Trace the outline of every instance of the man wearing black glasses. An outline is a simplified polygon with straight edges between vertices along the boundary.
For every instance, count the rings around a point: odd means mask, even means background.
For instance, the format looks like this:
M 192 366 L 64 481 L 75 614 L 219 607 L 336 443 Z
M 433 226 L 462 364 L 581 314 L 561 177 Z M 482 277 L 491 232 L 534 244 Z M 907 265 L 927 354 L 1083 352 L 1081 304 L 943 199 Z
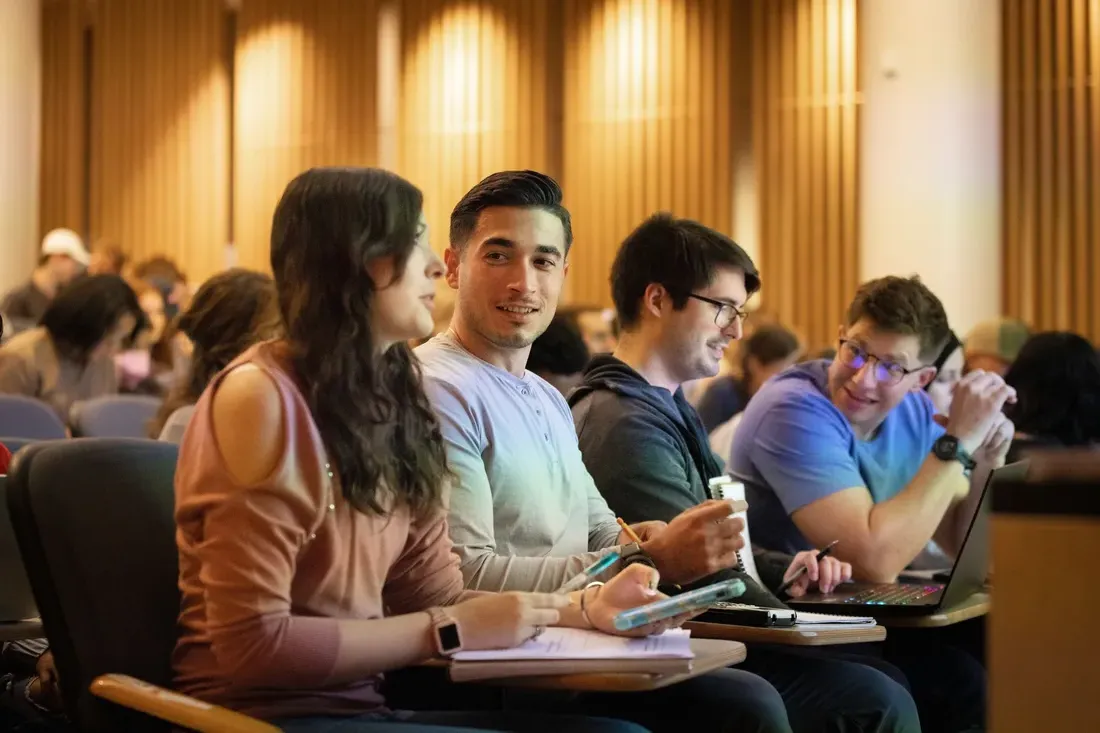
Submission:
M 855 578 L 891 583 L 934 537 L 945 550 L 955 553 L 960 539 L 957 529 L 971 485 L 981 486 L 989 470 L 1003 464 L 1014 429 L 1001 410 L 1006 401 L 1015 400 L 1014 392 L 998 375 L 976 371 L 958 383 L 945 429 L 934 417 L 935 409 L 923 388 L 937 375 L 933 364 L 950 335 L 947 317 L 938 298 L 917 278 L 886 277 L 863 284 L 849 308 L 845 325 L 840 328 L 837 358 L 804 363 L 779 376 L 759 391 L 745 412 L 731 456 L 730 470 L 745 483 L 754 540 L 771 549 L 795 552 L 841 539 L 834 554 L 853 565 Z

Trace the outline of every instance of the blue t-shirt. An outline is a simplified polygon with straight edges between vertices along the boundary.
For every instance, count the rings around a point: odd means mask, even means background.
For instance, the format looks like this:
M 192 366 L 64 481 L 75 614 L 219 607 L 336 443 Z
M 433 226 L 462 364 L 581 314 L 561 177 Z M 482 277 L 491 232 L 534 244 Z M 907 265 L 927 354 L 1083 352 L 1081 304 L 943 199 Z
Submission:
M 933 419 L 935 409 L 925 392 L 910 392 L 887 417 L 871 440 L 858 440 L 847 418 L 832 404 L 827 392 L 828 360 L 818 360 L 792 367 L 766 383 L 750 400 L 734 441 L 728 465 L 732 474 L 745 485 L 754 544 L 791 553 L 812 548 L 788 515 L 802 507 L 838 491 L 864 485 L 876 503 L 891 499 L 912 480 L 943 430 Z

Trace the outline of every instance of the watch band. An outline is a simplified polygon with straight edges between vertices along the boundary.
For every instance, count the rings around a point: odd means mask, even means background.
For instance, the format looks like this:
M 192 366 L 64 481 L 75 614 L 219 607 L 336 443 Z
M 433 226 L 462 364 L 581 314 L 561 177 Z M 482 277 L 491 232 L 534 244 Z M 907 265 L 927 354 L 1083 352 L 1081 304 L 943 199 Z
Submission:
M 432 635 L 437 654 L 441 657 L 447 657 L 462 650 L 463 646 L 457 623 L 443 608 L 433 607 L 426 610 L 431 619 Z

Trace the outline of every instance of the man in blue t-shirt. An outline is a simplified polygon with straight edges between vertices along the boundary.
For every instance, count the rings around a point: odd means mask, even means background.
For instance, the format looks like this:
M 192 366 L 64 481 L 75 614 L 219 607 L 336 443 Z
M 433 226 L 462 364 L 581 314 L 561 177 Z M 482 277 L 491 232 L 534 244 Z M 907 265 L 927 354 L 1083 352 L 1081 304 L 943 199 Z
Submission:
M 923 387 L 935 377 L 934 360 L 950 335 L 947 317 L 939 300 L 918 278 L 884 277 L 862 285 L 848 310 L 846 325 L 840 328 L 838 352 L 834 361 L 812 361 L 788 370 L 767 383 L 748 404 L 728 463 L 732 473 L 745 482 L 754 542 L 771 549 L 794 553 L 840 540 L 833 554 L 853 565 L 853 575 L 861 580 L 892 582 L 933 538 L 951 554 L 957 553 L 964 525 L 990 470 L 1003 464 L 1013 433 L 1013 425 L 1002 413 L 1003 404 L 1016 396 L 999 375 L 976 370 L 957 385 L 949 416 L 941 424 Z

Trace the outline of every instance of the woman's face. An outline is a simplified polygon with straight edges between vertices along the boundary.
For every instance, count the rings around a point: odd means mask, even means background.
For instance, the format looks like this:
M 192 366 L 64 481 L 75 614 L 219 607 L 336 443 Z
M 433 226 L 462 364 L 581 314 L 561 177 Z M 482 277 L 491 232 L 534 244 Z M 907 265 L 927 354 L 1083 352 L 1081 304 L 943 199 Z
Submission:
M 928 386 L 927 391 L 936 409 L 937 413 L 945 415 L 949 414 L 950 408 L 955 387 L 961 378 L 964 365 L 964 356 L 963 351 L 960 347 L 955 349 L 942 366 L 933 382 Z
M 383 258 L 369 264 L 367 270 L 379 288 L 373 297 L 371 328 L 380 350 L 384 351 L 396 342 L 422 338 L 430 334 L 434 326 L 433 314 L 435 297 L 435 281 L 443 275 L 443 265 L 438 256 L 430 249 L 426 222 L 421 214 L 419 234 L 401 277 L 393 283 L 394 264 L 392 258 Z

